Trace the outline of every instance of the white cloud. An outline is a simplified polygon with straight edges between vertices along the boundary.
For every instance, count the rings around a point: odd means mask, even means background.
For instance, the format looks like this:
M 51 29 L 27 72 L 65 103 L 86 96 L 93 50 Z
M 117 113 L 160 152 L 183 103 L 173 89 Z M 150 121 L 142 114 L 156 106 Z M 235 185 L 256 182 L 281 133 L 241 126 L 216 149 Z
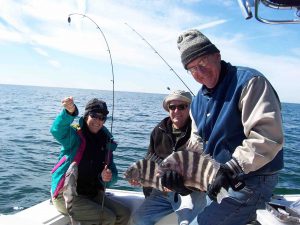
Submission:
M 62 68 L 63 64 L 57 55 L 61 54 L 82 57 L 86 59 L 91 59 L 101 65 L 110 63 L 106 44 L 101 34 L 94 24 L 86 18 L 77 15 L 72 16 L 72 23 L 68 25 L 67 18 L 70 13 L 85 13 L 98 24 L 106 36 L 111 52 L 114 65 L 121 67 L 124 71 L 118 71 L 123 81 L 119 86 L 154 92 L 165 89 L 165 86 L 182 87 L 182 83 L 176 78 L 165 64 L 153 50 L 140 37 L 124 24 L 126 22 L 142 35 L 171 66 L 177 73 L 182 74 L 184 80 L 193 88 L 194 92 L 199 88 L 199 84 L 195 83 L 192 78 L 186 76 L 181 64 L 176 42 L 178 34 L 189 28 L 195 28 L 207 31 L 211 40 L 220 48 L 223 58 L 237 65 L 245 65 L 253 67 L 263 72 L 286 99 L 291 98 L 289 92 L 283 89 L 288 87 L 299 90 L 298 82 L 293 82 L 288 86 L 287 79 L 299 80 L 297 73 L 299 62 L 300 48 L 298 43 L 287 46 L 286 51 L 281 53 L 273 54 L 271 50 L 267 53 L 263 53 L 258 43 L 254 46 L 252 42 L 265 43 L 272 39 L 281 37 L 285 39 L 285 29 L 290 28 L 264 26 L 250 21 L 245 23 L 247 27 L 243 30 L 235 26 L 236 20 L 227 14 L 235 7 L 239 10 L 238 6 L 229 1 L 208 2 L 199 0 L 177 1 L 166 0 L 162 1 L 132 1 L 115 1 L 101 0 L 96 1 L 74 0 L 61 1 L 57 0 L 46 1 L 42 0 L 6 1 L 0 0 L 0 44 L 11 43 L 26 43 L 39 55 L 54 68 Z M 137 83 L 130 85 L 126 78 L 125 70 Z M 143 85 L 139 86 L 137 81 L 145 81 L 149 81 L 150 87 Z M 300 34 L 297 30 L 288 34 L 290 38 Z M 214 13 L 218 6 L 224 13 L 220 14 Z M 256 28 L 251 33 L 246 30 Z M 244 20 L 239 12 L 240 20 Z M 159 78 L 163 82 L 156 82 Z M 217 5 L 222 3 L 221 8 Z M 230 10 L 226 11 L 227 6 Z
M 48 60 L 49 64 L 53 66 L 53 67 L 60 68 L 61 66 L 60 62 L 59 62 L 55 60 L 49 60 L 49 62 Z
M 39 54 L 42 56 L 47 57 L 49 57 L 48 53 L 42 49 L 37 47 L 32 48 Z

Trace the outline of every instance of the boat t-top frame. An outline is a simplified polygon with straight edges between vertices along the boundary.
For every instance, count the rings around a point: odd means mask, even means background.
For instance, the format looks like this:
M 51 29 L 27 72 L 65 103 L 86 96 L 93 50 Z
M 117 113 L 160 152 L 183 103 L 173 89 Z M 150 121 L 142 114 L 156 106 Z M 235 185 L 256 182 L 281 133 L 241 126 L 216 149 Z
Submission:
M 237 0 L 241 9 L 245 19 L 249 19 L 253 17 L 252 13 L 251 8 L 254 8 L 255 16 L 255 18 L 259 21 L 263 23 L 272 24 L 295 24 L 300 23 L 300 0 Z M 294 14 L 292 18 L 288 19 L 273 19 L 263 18 L 261 15 L 261 5 L 264 5 L 266 7 L 277 10 L 289 10 Z

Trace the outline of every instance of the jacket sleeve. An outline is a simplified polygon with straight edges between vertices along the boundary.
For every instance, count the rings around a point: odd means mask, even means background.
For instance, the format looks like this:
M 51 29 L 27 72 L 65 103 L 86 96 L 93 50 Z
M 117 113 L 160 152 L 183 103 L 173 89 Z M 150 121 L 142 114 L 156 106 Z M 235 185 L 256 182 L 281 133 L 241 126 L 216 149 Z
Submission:
M 154 141 L 155 133 L 155 127 L 152 132 L 151 131 L 149 146 L 148 145 L 148 150 L 146 156 L 150 154 L 156 153 L 155 152 L 154 147 L 154 143 L 155 139 Z
M 275 91 L 269 82 L 263 77 L 255 77 L 250 80 L 243 90 L 240 98 L 239 107 L 241 114 L 242 123 L 244 128 L 244 133 L 246 137 L 242 144 L 235 149 L 233 156 L 246 174 L 252 171 L 255 171 L 272 161 L 278 152 L 282 149 L 284 140 L 282 124 L 280 101 Z
M 74 120 L 77 114 L 73 115 L 68 114 L 66 110 L 64 108 L 58 116 L 57 116 L 52 125 L 50 129 L 50 131 L 54 138 L 62 145 L 63 149 L 70 149 L 76 138 L 76 135 L 73 134 L 76 133 L 76 130 L 70 126 Z
M 203 151 L 203 141 L 199 134 L 198 133 L 197 127 L 194 119 L 190 110 L 191 124 L 192 122 L 191 127 L 191 134 L 189 139 L 186 144 L 186 149 L 189 151 L 197 152 L 202 153 Z

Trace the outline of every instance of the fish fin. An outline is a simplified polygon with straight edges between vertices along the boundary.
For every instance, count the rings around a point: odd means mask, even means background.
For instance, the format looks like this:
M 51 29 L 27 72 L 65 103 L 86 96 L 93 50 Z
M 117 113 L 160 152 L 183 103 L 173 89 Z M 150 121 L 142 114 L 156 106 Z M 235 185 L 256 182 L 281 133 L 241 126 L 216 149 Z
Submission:
M 145 160 L 149 160 L 151 158 L 153 154 L 156 154 L 154 153 L 148 153 L 144 158 Z
M 155 153 L 150 153 L 146 156 L 143 158 L 146 160 L 152 161 L 158 164 L 159 164 L 164 160 L 160 157 L 154 152 Z
M 194 187 L 188 186 L 185 187 L 192 191 L 202 191 L 199 189 Z

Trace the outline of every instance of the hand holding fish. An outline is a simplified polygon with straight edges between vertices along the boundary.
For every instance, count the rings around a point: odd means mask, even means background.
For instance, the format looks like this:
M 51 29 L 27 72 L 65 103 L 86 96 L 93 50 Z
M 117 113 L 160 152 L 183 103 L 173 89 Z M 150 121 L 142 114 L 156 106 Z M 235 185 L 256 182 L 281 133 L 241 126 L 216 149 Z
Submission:
M 109 182 L 112 178 L 112 174 L 111 170 L 107 168 L 107 166 L 106 164 L 101 174 L 101 177 L 104 182 Z
M 245 187 L 245 183 L 241 180 L 238 177 L 230 167 L 229 164 L 225 163 L 227 164 L 221 164 L 219 169 L 216 175 L 216 177 L 213 183 L 209 185 L 207 192 L 208 196 L 213 200 L 217 201 L 217 196 L 221 189 L 222 187 L 226 190 L 228 190 L 230 186 L 234 191 L 242 190 L 241 189 Z M 236 161 L 232 161 L 230 162 L 234 162 Z M 237 172 L 241 172 L 241 169 L 240 171 Z
M 133 186 L 141 186 L 141 183 L 137 180 L 132 179 L 127 181 Z
M 208 155 L 201 153 L 197 152 L 185 151 L 181 151 L 173 153 L 163 160 L 158 169 L 159 173 L 168 171 L 170 170 L 175 171 L 184 177 L 184 185 L 189 188 L 193 188 L 202 191 L 206 191 L 211 199 L 217 201 L 219 204 L 223 198 L 228 197 L 228 188 L 230 187 L 234 190 L 239 190 L 243 188 L 244 184 L 237 175 L 242 172 L 242 171 L 237 162 L 233 159 L 225 164 L 221 164 L 213 159 Z
M 62 100 L 62 104 L 65 109 L 71 114 L 73 114 L 75 112 L 76 108 L 75 104 L 74 103 L 73 97 L 72 96 L 68 96 L 70 97 L 67 97 Z
M 150 187 L 158 189 L 162 191 L 165 191 L 161 184 L 161 177 L 157 176 L 158 172 L 158 166 L 161 161 L 162 161 L 158 156 L 150 154 L 146 157 L 140 160 L 139 160 L 128 167 L 124 174 L 124 178 L 132 185 L 137 186 Z

